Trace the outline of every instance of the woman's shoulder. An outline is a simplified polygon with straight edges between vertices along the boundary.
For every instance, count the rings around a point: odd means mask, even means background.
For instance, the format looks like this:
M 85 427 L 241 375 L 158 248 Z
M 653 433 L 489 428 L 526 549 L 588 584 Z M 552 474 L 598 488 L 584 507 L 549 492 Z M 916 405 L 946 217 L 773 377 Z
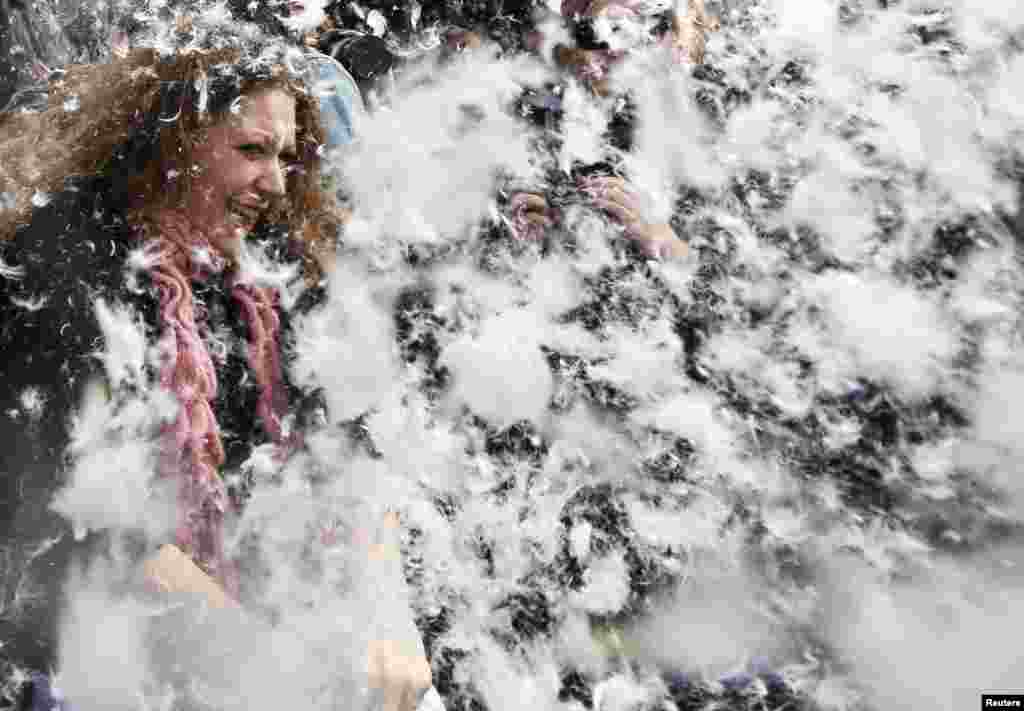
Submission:
M 28 223 L 16 231 L 12 238 L 3 245 L 3 260 L 22 289 L 29 291 L 44 290 L 60 292 L 82 284 L 96 286 L 107 283 L 121 271 L 127 258 L 130 230 L 121 211 L 110 206 L 100 184 L 94 180 L 71 181 L 60 193 L 50 196 L 37 195 L 35 209 Z
M 109 302 L 122 301 L 127 294 L 125 270 L 130 245 L 125 227 L 116 214 L 103 209 L 102 200 L 78 185 L 45 201 L 40 200 L 29 222 L 0 247 L 0 346 L 8 362 L 19 353 L 42 352 L 49 350 L 64 350 L 68 362 L 77 362 L 91 350 L 98 334 L 94 310 L 97 297 Z

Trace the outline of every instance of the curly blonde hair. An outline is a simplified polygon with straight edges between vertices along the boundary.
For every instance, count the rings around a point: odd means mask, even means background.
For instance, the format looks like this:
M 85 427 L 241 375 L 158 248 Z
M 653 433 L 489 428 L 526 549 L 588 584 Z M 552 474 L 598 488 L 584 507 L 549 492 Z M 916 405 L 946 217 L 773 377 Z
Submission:
M 302 245 L 307 277 L 315 280 L 322 272 L 344 217 L 322 184 L 320 149 L 325 137 L 316 97 L 311 95 L 286 59 L 244 55 L 243 51 L 234 47 L 208 50 L 187 50 L 162 57 L 155 49 L 136 49 L 123 58 L 105 64 L 69 66 L 61 78 L 51 84 L 48 107 L 42 112 L 0 115 L 0 193 L 7 193 L 0 202 L 0 240 L 8 239 L 29 220 L 39 196 L 60 192 L 69 178 L 104 175 L 114 180 L 117 199 L 135 223 L 145 223 L 158 212 L 181 203 L 192 187 L 192 154 L 207 129 L 229 112 L 236 97 L 263 89 L 282 88 L 294 96 L 296 104 L 297 145 L 300 167 L 287 176 L 287 196 L 265 220 L 286 229 Z M 161 119 L 171 106 L 171 120 Z

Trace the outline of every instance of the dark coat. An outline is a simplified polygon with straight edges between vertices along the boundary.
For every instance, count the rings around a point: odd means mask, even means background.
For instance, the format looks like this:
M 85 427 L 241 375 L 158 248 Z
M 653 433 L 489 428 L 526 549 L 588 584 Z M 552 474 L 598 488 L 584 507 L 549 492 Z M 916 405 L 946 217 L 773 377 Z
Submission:
M 75 543 L 68 523 L 48 508 L 55 492 L 64 483 L 68 469 L 69 422 L 88 381 L 106 377 L 97 354 L 103 351 L 103 337 L 94 310 L 95 299 L 130 305 L 143 318 L 150 343 L 159 335 L 156 298 L 151 288 L 130 289 L 126 280 L 126 258 L 135 245 L 128 238 L 130 230 L 119 210 L 105 203 L 103 181 L 93 180 L 66 191 L 46 206 L 36 210 L 32 220 L 2 251 L 6 275 L 0 278 L 0 557 L 0 661 L 45 672 L 55 666 L 57 621 L 62 584 L 72 557 L 99 543 L 95 534 Z M 247 326 L 226 288 L 210 282 L 193 285 L 197 299 L 205 302 L 211 324 L 229 326 L 237 337 L 225 363 L 218 369 L 219 393 L 213 409 L 223 432 L 227 471 L 237 468 L 266 436 L 255 412 L 259 393 L 244 356 Z M 282 355 L 286 369 L 293 355 L 289 344 L 294 311 L 308 312 L 323 299 L 323 289 L 307 289 L 291 316 L 282 313 Z M 323 404 L 319 392 L 305 392 L 286 382 L 291 405 L 302 427 Z M 234 499 L 244 501 L 245 490 L 232 490 Z M 43 407 L 32 407 L 42 397 Z
M 52 24 L 47 3 L 38 3 L 27 0 L 0 0 L 0 108 L 5 107 L 17 91 L 33 83 L 30 74 L 31 67 L 36 61 L 55 68 L 68 62 L 73 56 L 68 39 Z

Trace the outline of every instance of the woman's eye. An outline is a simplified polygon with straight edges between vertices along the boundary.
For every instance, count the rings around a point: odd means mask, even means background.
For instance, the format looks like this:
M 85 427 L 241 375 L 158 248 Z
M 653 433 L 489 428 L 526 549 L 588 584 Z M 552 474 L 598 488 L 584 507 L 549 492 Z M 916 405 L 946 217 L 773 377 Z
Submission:
M 262 155 L 263 151 L 263 147 L 257 144 L 243 144 L 245 145 L 239 146 L 238 150 L 247 155 L 253 156 L 257 156 Z

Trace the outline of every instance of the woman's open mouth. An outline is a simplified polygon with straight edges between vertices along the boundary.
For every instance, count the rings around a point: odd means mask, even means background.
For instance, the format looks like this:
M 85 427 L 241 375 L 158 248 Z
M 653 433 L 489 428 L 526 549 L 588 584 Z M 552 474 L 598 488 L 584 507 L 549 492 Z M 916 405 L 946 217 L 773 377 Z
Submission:
M 232 225 L 246 230 L 251 231 L 259 221 L 265 209 L 236 203 L 230 203 L 228 211 L 228 218 Z

